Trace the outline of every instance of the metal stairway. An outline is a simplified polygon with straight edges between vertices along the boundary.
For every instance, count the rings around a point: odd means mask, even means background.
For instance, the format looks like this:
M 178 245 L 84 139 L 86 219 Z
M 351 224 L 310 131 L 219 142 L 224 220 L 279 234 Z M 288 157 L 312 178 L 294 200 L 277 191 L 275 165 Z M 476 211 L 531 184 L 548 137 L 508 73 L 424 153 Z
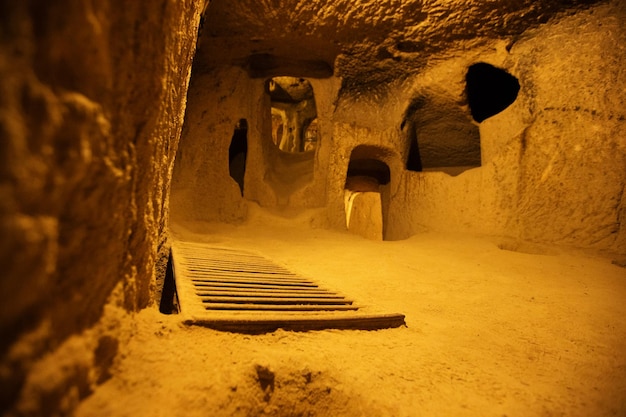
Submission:
M 186 323 L 200 325 L 220 330 L 250 333 L 268 332 L 280 328 L 288 330 L 352 329 L 371 330 L 404 326 L 404 315 L 378 313 L 371 307 L 358 306 L 354 301 L 298 275 L 262 256 L 252 252 L 200 243 L 194 243 L 177 241 L 172 244 L 173 267 L 179 306 Z

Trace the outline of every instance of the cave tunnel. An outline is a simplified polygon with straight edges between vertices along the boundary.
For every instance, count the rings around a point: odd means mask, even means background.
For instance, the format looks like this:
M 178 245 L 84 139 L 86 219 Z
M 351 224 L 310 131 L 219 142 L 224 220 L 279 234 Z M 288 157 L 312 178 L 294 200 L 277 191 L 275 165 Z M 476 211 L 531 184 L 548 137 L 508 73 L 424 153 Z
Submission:
M 626 2 L 621 0 L 451 1 L 334 1 L 183 0 L 115 2 L 57 0 L 0 2 L 0 255 L 2 262 L 0 325 L 0 414 L 7 417 L 300 416 L 622 416 L 626 415 L 626 282 L 626 151 L 624 147 L 626 72 Z

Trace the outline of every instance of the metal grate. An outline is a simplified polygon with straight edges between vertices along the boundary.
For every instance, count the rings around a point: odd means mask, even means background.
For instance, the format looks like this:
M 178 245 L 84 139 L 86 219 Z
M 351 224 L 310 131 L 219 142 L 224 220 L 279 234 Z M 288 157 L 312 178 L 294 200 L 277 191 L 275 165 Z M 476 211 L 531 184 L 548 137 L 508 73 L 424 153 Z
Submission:
M 356 305 L 354 301 L 298 275 L 260 255 L 246 251 L 197 243 L 175 242 L 172 248 L 175 279 L 181 313 L 185 315 L 187 322 L 224 330 L 251 332 L 271 331 L 280 328 L 295 330 L 309 330 L 329 328 L 375 329 L 401 326 L 405 322 L 402 314 L 387 314 L 373 313 L 372 309 Z

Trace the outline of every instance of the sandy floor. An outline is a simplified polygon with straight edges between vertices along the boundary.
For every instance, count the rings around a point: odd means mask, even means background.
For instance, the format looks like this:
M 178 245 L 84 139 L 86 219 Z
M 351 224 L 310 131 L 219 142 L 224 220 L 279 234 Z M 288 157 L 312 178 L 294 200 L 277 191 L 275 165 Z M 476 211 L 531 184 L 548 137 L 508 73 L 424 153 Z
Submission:
M 254 416 L 259 415 L 326 416 L 626 416 L 626 271 L 605 259 L 551 248 L 549 256 L 500 249 L 498 239 L 428 233 L 397 242 L 373 242 L 354 235 L 310 228 L 306 217 L 282 219 L 256 212 L 245 226 L 190 224 L 175 227 L 174 236 L 256 250 L 298 272 L 363 303 L 406 314 L 407 327 L 376 331 L 321 331 L 297 333 L 282 331 L 256 336 L 225 333 L 181 324 L 179 315 L 163 316 L 153 307 L 132 317 L 133 338 L 121 351 L 112 377 L 80 405 L 77 416 Z M 542 248 L 522 247 L 525 252 L 542 252 Z

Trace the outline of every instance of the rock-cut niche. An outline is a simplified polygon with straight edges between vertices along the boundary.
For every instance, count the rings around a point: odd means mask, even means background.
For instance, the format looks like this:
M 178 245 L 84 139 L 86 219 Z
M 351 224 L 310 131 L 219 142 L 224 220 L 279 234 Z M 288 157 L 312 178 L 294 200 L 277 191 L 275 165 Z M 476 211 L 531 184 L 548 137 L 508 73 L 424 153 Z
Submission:
M 407 138 L 408 152 L 406 163 L 407 170 L 420 172 L 425 171 L 440 171 L 452 175 L 457 175 L 469 169 L 481 166 L 481 157 L 480 136 L 478 127 L 464 108 L 456 101 L 445 95 L 428 91 L 414 98 L 407 108 L 402 126 Z
M 475 63 L 468 68 L 465 79 L 465 95 L 469 106 L 470 114 L 455 98 L 432 91 L 427 91 L 413 98 L 406 110 L 402 128 L 406 132 L 408 152 L 406 163 L 407 171 L 441 171 L 455 176 L 469 169 L 481 166 L 481 151 L 479 130 L 477 124 L 503 111 L 516 100 L 520 87 L 517 78 L 505 71 L 485 63 Z

